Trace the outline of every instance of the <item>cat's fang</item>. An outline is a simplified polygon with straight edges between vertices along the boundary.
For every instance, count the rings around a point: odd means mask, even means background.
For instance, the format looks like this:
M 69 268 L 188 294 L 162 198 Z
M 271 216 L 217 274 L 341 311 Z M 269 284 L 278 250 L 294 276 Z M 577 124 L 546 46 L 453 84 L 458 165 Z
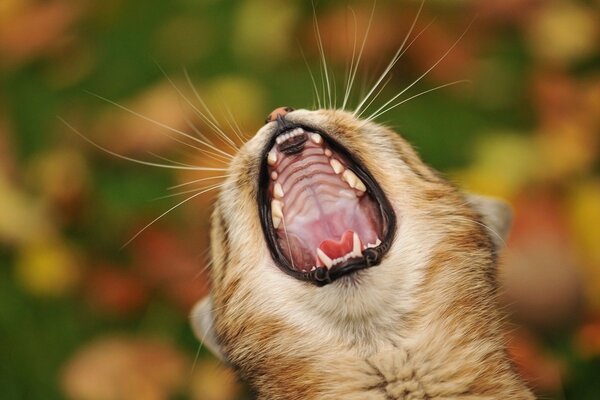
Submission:
M 352 256 L 354 256 L 358 257 L 362 256 L 362 251 L 361 253 L 362 245 L 361 240 L 356 232 L 354 232 L 353 235 L 353 247 Z
M 327 268 L 331 268 L 333 264 L 333 260 L 328 256 L 319 248 L 318 247 L 316 251 L 319 258 L 319 259 Z

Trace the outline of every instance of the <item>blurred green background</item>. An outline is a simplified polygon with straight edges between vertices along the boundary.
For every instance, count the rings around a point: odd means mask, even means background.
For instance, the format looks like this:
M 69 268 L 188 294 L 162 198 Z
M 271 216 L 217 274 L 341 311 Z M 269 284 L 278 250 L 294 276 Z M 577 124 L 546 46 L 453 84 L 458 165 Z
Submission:
M 311 2 L 263 0 L 106 0 L 1 0 L 0 7 L 0 398 L 4 399 L 240 399 L 248 397 L 229 372 L 198 345 L 186 321 L 190 306 L 207 292 L 207 222 L 212 193 L 193 198 L 129 240 L 153 220 L 183 200 L 218 183 L 225 159 L 196 150 L 197 142 L 180 134 L 204 134 L 227 154 L 259 128 L 270 110 L 283 105 L 309 109 L 316 103 L 308 65 L 322 87 Z M 459 185 L 471 191 L 505 198 L 515 206 L 515 222 L 500 272 L 505 306 L 511 315 L 510 350 L 523 376 L 543 399 L 600 399 L 600 75 L 600 1 L 476 0 L 428 0 L 410 37 L 410 46 L 393 70 L 388 84 L 365 114 L 369 115 L 435 64 L 470 25 L 467 33 L 435 68 L 398 99 L 403 100 L 435 87 L 459 80 L 470 80 L 416 97 L 377 119 L 397 129 L 416 146 L 424 159 Z M 318 24 L 339 104 L 354 46 L 363 40 L 373 2 L 314 1 Z M 348 108 L 354 107 L 384 69 L 409 30 L 421 2 L 379 0 Z M 138 165 L 94 147 L 85 138 L 121 156 L 177 166 L 208 166 L 216 171 L 179 170 Z M 196 109 L 205 112 L 203 101 L 234 143 L 218 138 Z

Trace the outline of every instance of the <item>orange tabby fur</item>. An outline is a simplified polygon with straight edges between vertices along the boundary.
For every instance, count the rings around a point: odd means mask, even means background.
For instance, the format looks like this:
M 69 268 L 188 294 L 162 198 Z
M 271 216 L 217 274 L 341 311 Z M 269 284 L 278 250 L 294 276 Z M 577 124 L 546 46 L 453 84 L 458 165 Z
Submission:
M 482 197 L 466 196 L 424 164 L 407 142 L 391 130 L 372 122 L 366 123 L 343 111 L 320 110 L 316 111 L 297 110 L 285 116 L 289 121 L 320 129 L 342 144 L 365 165 L 384 191 L 398 217 L 398 226 L 392 247 L 380 265 L 353 273 L 323 287 L 300 281 L 285 274 L 274 264 L 264 239 L 257 206 L 258 182 L 262 151 L 275 129 L 275 123 L 266 124 L 240 151 L 230 166 L 230 176 L 219 196 L 212 219 L 212 288 L 210 298 L 203 300 L 193 311 L 192 322 L 198 335 L 215 353 L 228 362 L 262 399 L 534 399 L 533 395 L 520 380 L 507 356 L 503 335 L 502 317 L 497 304 L 496 264 L 498 252 L 511 215 L 503 203 Z

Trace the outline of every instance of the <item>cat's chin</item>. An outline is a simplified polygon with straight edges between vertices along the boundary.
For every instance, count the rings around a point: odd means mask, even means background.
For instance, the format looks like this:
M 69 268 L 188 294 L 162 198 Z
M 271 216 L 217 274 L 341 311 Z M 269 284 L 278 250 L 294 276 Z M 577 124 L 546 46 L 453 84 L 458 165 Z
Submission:
M 263 233 L 273 260 L 283 272 L 297 279 L 323 286 L 344 277 L 344 285 L 358 282 L 354 272 L 378 265 L 390 247 L 396 230 L 396 217 L 391 205 L 380 186 L 367 169 L 348 149 L 320 128 L 297 122 L 292 123 L 281 117 L 272 122 L 275 126 L 263 150 L 259 179 L 258 204 Z

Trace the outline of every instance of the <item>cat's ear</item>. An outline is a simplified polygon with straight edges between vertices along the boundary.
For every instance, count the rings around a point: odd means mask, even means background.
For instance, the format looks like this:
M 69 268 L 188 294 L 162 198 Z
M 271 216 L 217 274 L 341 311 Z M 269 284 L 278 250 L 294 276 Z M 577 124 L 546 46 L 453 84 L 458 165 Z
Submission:
M 482 223 L 486 225 L 497 250 L 499 250 L 505 245 L 505 241 L 509 233 L 512 222 L 512 210 L 509 204 L 501 200 L 489 197 L 479 195 L 469 194 L 467 198 L 469 202 L 473 207 L 482 217 Z
M 214 324 L 212 308 L 212 299 L 210 294 L 196 303 L 191 312 L 190 317 L 192 328 L 196 336 L 206 348 L 207 348 L 218 358 L 222 361 L 226 361 L 220 349 L 214 330 Z

